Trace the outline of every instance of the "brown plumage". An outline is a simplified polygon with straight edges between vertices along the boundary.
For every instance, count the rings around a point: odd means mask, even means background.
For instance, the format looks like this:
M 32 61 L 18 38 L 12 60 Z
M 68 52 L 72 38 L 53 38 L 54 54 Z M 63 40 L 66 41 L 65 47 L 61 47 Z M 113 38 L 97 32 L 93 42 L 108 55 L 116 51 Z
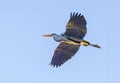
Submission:
M 85 36 L 87 32 L 86 24 L 87 24 L 85 19 L 83 15 L 76 13 L 71 13 L 70 16 L 70 18 L 67 24 L 66 25 L 66 29 L 65 33 L 64 33 L 60 35 L 54 34 L 56 33 L 45 35 L 43 36 L 48 37 L 53 37 L 55 41 L 60 42 L 60 43 L 54 52 L 50 65 L 54 67 L 56 67 L 60 66 L 72 57 L 73 57 L 80 47 L 80 45 L 88 46 L 92 46 L 98 48 L 99 48 L 101 47 L 96 44 L 92 44 L 89 42 L 83 39 Z
M 86 26 L 86 21 L 83 15 L 76 13 L 71 13 L 70 18 L 66 26 L 66 30 L 64 34 L 65 35 L 70 37 L 76 39 L 80 40 L 83 39 L 83 38 L 85 35 L 87 31 Z M 73 56 L 75 55 L 75 54 L 78 50 L 80 46 L 80 44 L 76 45 L 67 43 L 65 42 L 61 42 L 57 48 L 56 49 L 52 58 L 51 62 L 51 66 L 56 66 L 56 67 L 60 66 L 69 59 Z
M 83 15 L 76 13 L 77 14 L 73 13 L 73 15 L 71 12 L 70 18 L 66 26 L 66 30 L 64 34 L 71 37 L 79 39 L 81 39 L 86 35 L 87 31 L 86 24 L 87 24 L 85 19 Z
M 75 54 L 78 50 L 80 46 L 81 45 L 73 45 L 65 42 L 61 42 L 56 49 L 53 56 L 51 61 L 51 65 L 54 67 L 55 65 L 56 67 L 60 66 L 69 59 L 73 56 L 75 55 Z

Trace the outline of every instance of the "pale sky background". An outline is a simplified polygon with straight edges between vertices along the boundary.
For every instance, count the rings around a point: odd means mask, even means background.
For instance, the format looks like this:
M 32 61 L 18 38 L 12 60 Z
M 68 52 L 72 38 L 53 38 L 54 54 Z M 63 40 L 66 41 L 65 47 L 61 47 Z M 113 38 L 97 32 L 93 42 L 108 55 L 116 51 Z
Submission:
M 0 83 L 120 83 L 120 26 L 120 0 L 1 0 L 0 3 Z M 57 33 L 59 34 L 65 31 L 65 26 L 70 16 L 70 12 L 78 12 L 84 15 L 87 21 L 88 33 L 84 39 L 90 41 L 90 42 L 99 44 L 103 49 L 99 49 L 91 47 L 86 47 L 82 46 L 75 56 L 60 67 L 58 68 L 52 68 L 49 64 L 53 55 L 54 51 L 58 44 L 51 37 L 50 39 L 44 38 L 41 35 L 48 33 Z

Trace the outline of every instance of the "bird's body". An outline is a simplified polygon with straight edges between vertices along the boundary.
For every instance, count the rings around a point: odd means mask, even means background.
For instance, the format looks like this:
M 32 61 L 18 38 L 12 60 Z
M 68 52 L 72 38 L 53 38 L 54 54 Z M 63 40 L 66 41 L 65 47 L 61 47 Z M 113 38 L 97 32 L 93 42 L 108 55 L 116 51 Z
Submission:
M 53 38 L 56 42 L 60 42 L 60 43 L 56 49 L 53 56 L 50 64 L 53 66 L 57 66 L 56 67 L 60 66 L 69 59 L 74 56 L 76 52 L 77 52 L 81 45 L 88 46 L 92 46 L 98 48 L 99 48 L 101 47 L 96 44 L 92 44 L 89 42 L 83 39 L 87 32 L 86 24 L 87 24 L 85 19 L 83 15 L 76 13 L 71 13 L 70 18 L 66 26 L 66 30 L 65 33 L 60 34 L 60 35 L 53 33 L 54 34 L 44 35 L 46 37 L 53 37 Z
M 88 41 L 81 39 L 77 39 L 70 37 L 67 36 L 62 33 L 59 35 L 55 33 L 51 34 L 53 35 L 53 39 L 57 42 L 65 42 L 70 44 L 79 45 L 89 46 L 90 45 L 95 47 L 95 45 L 94 44 L 90 44 Z M 97 48 L 97 45 L 96 46 Z M 98 48 L 99 48 L 99 47 L 98 46 Z

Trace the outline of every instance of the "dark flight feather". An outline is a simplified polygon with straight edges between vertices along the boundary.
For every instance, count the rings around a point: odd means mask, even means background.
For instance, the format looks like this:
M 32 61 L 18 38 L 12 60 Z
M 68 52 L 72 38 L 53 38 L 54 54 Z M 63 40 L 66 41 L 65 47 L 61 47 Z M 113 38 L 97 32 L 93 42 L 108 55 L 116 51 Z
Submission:
M 66 26 L 66 30 L 64 34 L 71 37 L 79 39 L 83 39 L 84 35 L 85 36 L 87 32 L 86 24 L 87 24 L 85 19 L 83 15 L 76 13 L 71 13 L 70 16 L 70 18 Z
M 75 45 L 64 42 L 61 42 L 56 49 L 52 58 L 51 62 L 51 66 L 55 67 L 53 66 L 57 67 L 60 66 L 69 59 L 75 55 L 75 54 L 78 50 L 80 46 L 81 45 Z

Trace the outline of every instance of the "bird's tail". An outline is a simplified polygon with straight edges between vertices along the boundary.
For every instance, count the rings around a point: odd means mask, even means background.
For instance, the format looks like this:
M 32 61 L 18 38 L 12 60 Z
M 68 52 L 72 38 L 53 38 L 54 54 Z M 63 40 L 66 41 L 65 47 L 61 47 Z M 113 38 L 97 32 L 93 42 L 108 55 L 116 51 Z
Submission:
M 91 44 L 89 45 L 97 48 L 101 48 L 99 45 L 95 44 Z

